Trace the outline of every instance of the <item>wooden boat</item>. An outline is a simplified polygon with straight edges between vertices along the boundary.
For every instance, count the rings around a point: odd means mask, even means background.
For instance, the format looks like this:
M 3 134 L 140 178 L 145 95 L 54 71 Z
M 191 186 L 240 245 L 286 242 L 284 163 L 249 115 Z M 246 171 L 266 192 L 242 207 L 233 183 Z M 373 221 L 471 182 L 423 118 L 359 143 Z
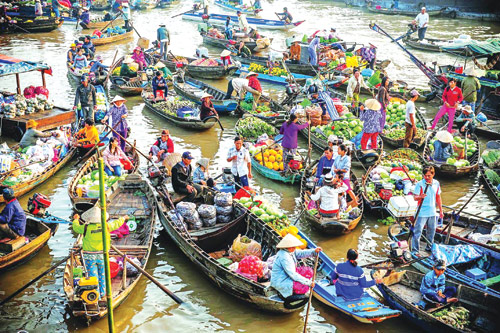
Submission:
M 4 22 L 0 23 L 0 33 L 22 33 L 27 31 L 30 33 L 36 33 L 49 32 L 54 30 L 58 28 L 63 24 L 63 20 L 59 20 L 54 17 L 42 16 L 38 17 L 26 16 L 13 16 L 13 18 L 16 22 L 14 25 L 8 22 Z
M 184 82 L 179 82 L 178 77 L 174 75 L 173 80 L 173 86 L 177 95 L 181 96 L 201 106 L 200 98 L 204 92 L 213 95 L 212 102 L 214 107 L 219 114 L 226 114 L 235 111 L 238 106 L 238 102 L 234 99 L 224 99 L 226 93 L 223 91 L 201 81 L 188 77 L 184 77 Z
M 451 251 L 451 247 L 444 250 L 440 249 L 439 246 L 444 246 L 446 237 L 445 233 L 436 233 L 431 256 L 423 250 L 427 247 L 423 240 L 419 243 L 420 253 L 411 252 L 412 259 L 415 260 L 423 257 L 426 258 L 413 262 L 412 266 L 421 272 L 425 273 L 433 269 L 434 262 L 436 257 L 447 257 L 447 269 L 444 274 L 446 275 L 447 279 L 478 290 L 482 293 L 487 294 L 497 299 L 500 305 L 500 249 L 492 249 L 477 243 L 473 244 L 467 239 L 462 240 L 458 238 L 450 236 L 448 246 L 463 246 L 476 251 L 476 256 L 464 254 L 465 250 L 462 250 L 462 254 L 456 256 L 454 262 L 449 259 L 452 254 L 446 256 L 442 251 Z M 397 242 L 405 240 L 411 242 L 409 229 L 405 222 L 402 222 L 406 224 L 394 224 L 388 231 L 389 236 L 392 240 Z M 486 277 L 480 280 L 476 280 L 465 274 L 471 269 L 477 269 L 485 273 Z
M 425 38 L 425 42 L 420 41 L 418 38 L 408 38 L 403 38 L 403 42 L 407 45 L 415 49 L 432 52 L 442 52 L 441 46 L 444 42 L 445 43 L 449 41 L 439 39 L 427 38 Z
M 271 83 L 285 86 L 289 84 L 287 77 L 270 75 L 268 74 L 259 73 L 258 79 L 262 82 L 267 82 Z M 292 74 L 296 82 L 303 85 L 308 78 L 313 78 L 312 76 L 292 73 Z M 235 76 L 239 76 L 243 73 L 249 74 L 250 70 L 248 65 L 242 65 L 234 74 Z
M 253 170 L 265 177 L 279 182 L 288 183 L 292 184 L 300 182 L 302 175 L 302 171 L 300 172 L 297 171 L 288 173 L 286 176 L 283 176 L 280 171 L 273 170 L 266 167 L 266 166 L 262 165 L 256 160 L 252 156 L 251 160 L 252 170 Z
M 193 61 L 197 59 L 195 58 L 177 56 L 167 55 L 167 60 L 158 59 L 164 63 L 169 70 L 173 72 L 177 70 L 176 66 L 178 62 L 185 62 L 183 67 L 185 74 L 194 78 L 203 79 L 207 79 L 212 80 L 221 79 L 234 74 L 234 73 L 238 68 L 237 66 L 233 65 L 226 68 L 222 65 L 216 66 L 207 66 L 189 65 Z
M 250 17 L 246 19 L 250 25 L 256 26 L 260 28 L 278 30 L 285 30 L 292 29 L 298 26 L 304 22 L 304 20 L 294 22 L 287 24 L 283 21 L 254 18 Z M 217 23 L 224 24 L 227 17 L 230 17 L 232 22 L 238 22 L 238 17 L 229 15 L 221 14 L 210 14 L 209 17 L 208 23 Z M 189 12 L 182 15 L 182 18 L 185 20 L 198 21 L 203 22 L 203 13 L 196 12 L 196 13 Z
M 67 62 L 67 64 L 68 76 L 77 83 L 79 84 L 81 82 L 81 78 L 83 74 L 79 72 L 75 71 L 75 69 L 69 66 Z M 102 74 L 103 75 L 96 76 L 96 83 L 97 85 L 101 85 L 105 80 L 106 79 L 106 75 Z M 88 76 L 88 73 L 84 73 L 87 74 Z
M 378 8 L 379 6 L 375 7 L 371 6 L 367 6 L 368 11 L 375 13 L 381 14 L 392 15 L 400 15 L 416 17 L 419 13 L 421 11 L 415 10 L 405 10 L 393 8 Z M 428 10 L 427 13 L 430 17 L 433 17 L 440 16 L 444 10 L 444 7 L 443 9 L 437 10 Z
M 263 113 L 254 112 L 250 109 L 244 109 L 241 101 L 238 109 L 244 114 L 246 114 L 254 116 L 277 128 L 280 128 L 282 124 L 288 117 L 288 112 L 282 105 L 271 98 L 267 96 L 261 96 L 259 100 L 259 106 L 263 105 L 267 105 L 272 113 L 271 115 L 266 115 Z
M 187 129 L 198 131 L 202 131 L 207 130 L 213 127 L 217 122 L 216 117 L 211 117 L 207 118 L 203 121 L 198 118 L 182 118 L 172 114 L 163 111 L 156 107 L 154 102 L 146 96 L 145 90 L 144 89 L 141 95 L 147 107 L 160 116 L 177 126 Z
M 124 22 L 123 18 L 118 18 L 114 20 L 112 24 L 109 23 L 112 22 L 113 21 L 104 21 L 102 16 L 101 18 L 93 20 L 91 20 L 86 29 L 93 29 L 91 30 L 104 28 L 109 24 L 110 24 L 110 26 L 123 26 Z
M 490 181 L 486 175 L 486 170 L 490 168 L 486 165 L 485 164 L 482 158 L 481 157 L 479 164 L 479 172 L 481 180 L 485 183 L 486 187 L 486 191 L 490 194 L 489 195 L 496 204 L 499 208 L 500 206 L 500 192 L 494 184 Z M 498 169 L 494 171 L 498 173 L 496 174 L 500 174 L 500 169 L 499 171 Z
M 36 216 L 26 213 L 27 218 L 26 223 L 25 235 L 5 243 L 0 243 L 0 272 L 3 272 L 28 261 L 38 253 L 47 243 L 57 230 L 59 224 L 45 224 Z M 28 238 L 30 242 L 26 243 L 26 238 Z
M 301 179 L 301 187 L 300 192 L 302 209 L 305 210 L 302 216 L 304 220 L 308 222 L 316 229 L 320 231 L 324 234 L 333 235 L 342 235 L 350 232 L 355 229 L 361 219 L 363 214 L 364 206 L 361 187 L 354 173 L 350 171 L 350 178 L 351 186 L 359 204 L 358 207 L 360 211 L 358 215 L 354 218 L 343 218 L 339 220 L 335 218 L 329 218 L 321 217 L 318 212 L 314 216 L 308 208 L 311 200 L 310 195 L 314 188 L 318 189 L 320 188 L 315 186 L 314 178 L 319 160 L 309 168 L 305 170 Z M 349 195 L 346 196 L 349 200 Z
M 255 307 L 268 312 L 289 313 L 302 309 L 308 299 L 303 299 L 291 308 L 286 308 L 283 300 L 275 290 L 268 287 L 270 282 L 256 282 L 232 271 L 215 259 L 226 258 L 226 251 L 231 245 L 233 241 L 239 234 L 244 235 L 260 243 L 263 256 L 262 260 L 266 260 L 276 252 L 276 246 L 280 240 L 280 236 L 268 225 L 263 222 L 254 215 L 246 213 L 247 209 L 238 204 L 233 203 L 234 220 L 228 224 L 218 224 L 214 227 L 188 231 L 183 225 L 177 225 L 169 216 L 168 212 L 172 209 L 166 196 L 165 189 L 160 186 L 156 188 L 159 194 L 158 211 L 161 223 L 169 236 L 177 246 L 197 267 L 203 273 L 216 285 L 229 294 Z M 199 243 L 202 236 L 203 244 Z
M 109 10 L 111 7 L 111 3 L 107 0 L 95 0 L 97 1 L 93 1 L 90 7 L 91 10 L 96 11 L 102 11 Z
M 480 123 L 476 126 L 475 133 L 478 136 L 493 140 L 497 140 L 500 139 L 500 120 L 488 120 L 484 123 Z
M 157 7 L 160 1 L 158 0 L 134 0 L 136 1 L 132 1 L 131 5 L 133 9 L 138 10 L 147 10 L 152 9 Z
M 336 291 L 335 284 L 331 283 L 330 277 L 335 270 L 336 264 L 327 255 L 325 251 L 319 252 L 319 259 L 315 286 L 313 290 L 313 295 L 316 299 L 324 304 L 341 312 L 359 321 L 359 322 L 368 324 L 381 322 L 387 319 L 398 317 L 402 311 L 392 309 L 386 306 L 366 292 L 364 292 L 360 298 L 353 300 L 347 300 L 343 297 L 337 296 Z M 299 236 L 306 240 L 308 249 L 313 249 L 317 247 L 315 243 L 308 238 L 302 231 L 299 231 Z
M 135 218 L 137 229 L 122 238 L 112 238 L 111 243 L 129 258 L 135 258 L 140 261 L 140 266 L 145 270 L 152 247 L 157 214 L 157 204 L 151 187 L 141 176 L 134 174 L 129 176 L 124 180 L 119 182 L 118 188 L 108 199 L 107 212 L 112 220 L 127 215 Z M 83 266 L 83 261 L 81 248 L 82 242 L 81 234 L 71 250 L 70 257 L 66 263 L 63 279 L 63 288 L 73 316 L 85 319 L 88 324 L 105 316 L 108 310 L 103 301 L 93 304 L 86 303 L 80 296 L 77 281 L 74 277 L 74 269 Z M 135 276 L 128 274 L 126 268 L 111 279 L 113 294 L 113 306 L 115 310 L 132 292 L 142 275 L 139 271 Z M 120 259 L 119 255 L 110 249 L 110 258 Z
M 248 37 L 242 39 L 237 37 L 233 37 L 233 39 L 229 40 L 225 38 L 219 38 L 212 36 L 203 29 L 200 32 L 200 34 L 203 38 L 203 43 L 208 45 L 213 46 L 224 49 L 227 49 L 228 46 L 232 46 L 238 49 L 240 41 L 244 41 L 245 45 L 253 52 L 260 52 L 266 50 L 270 47 L 273 38 L 268 38 L 269 42 L 268 44 L 260 43 L 261 45 L 258 44 L 256 40 Z M 215 25 L 211 26 L 216 28 L 220 31 L 224 31 L 225 27 Z M 262 39 L 265 39 L 266 37 L 261 35 Z M 262 44 L 265 47 L 261 47 Z
M 421 300 L 420 285 L 424 275 L 413 271 L 403 271 L 399 272 L 395 272 L 388 277 L 384 278 L 385 283 L 377 285 L 380 291 L 390 306 L 395 309 L 400 310 L 405 318 L 425 331 L 430 332 L 493 332 L 498 331 L 498 300 L 489 295 L 486 295 L 476 290 L 454 282 L 447 281 L 447 286 L 453 286 L 457 288 L 457 297 L 460 301 L 451 306 L 459 306 L 468 310 L 470 314 L 469 319 L 470 325 L 463 329 L 457 328 L 437 318 L 432 314 L 440 311 L 443 307 L 434 308 L 426 311 L 419 308 L 413 305 Z M 444 309 L 450 309 L 445 306 Z
M 91 174 L 93 170 L 97 170 L 98 156 L 99 155 L 95 154 L 88 159 L 76 173 L 71 180 L 68 187 L 68 194 L 75 210 L 81 212 L 85 211 L 93 207 L 100 198 L 92 198 L 79 196 L 77 192 L 78 182 L 86 175 Z M 136 173 L 139 167 L 140 159 L 136 149 L 126 144 L 125 152 L 129 158 L 133 163 L 133 169 L 128 172 L 129 174 Z M 107 194 L 108 196 L 116 190 L 118 186 L 118 181 L 112 187 L 108 189 Z
M 227 11 L 234 12 L 240 11 L 242 13 L 251 16 L 257 15 L 263 9 L 260 9 L 244 8 L 239 6 L 234 6 L 235 3 L 227 0 L 215 0 L 214 3 L 215 5 L 224 9 Z
M 71 146 L 63 158 L 59 159 L 54 163 L 47 167 L 43 173 L 37 175 L 26 182 L 22 182 L 12 186 L 8 186 L 14 191 L 14 195 L 18 198 L 27 193 L 31 191 L 38 186 L 50 178 L 69 162 L 73 157 L 77 149 Z M 1 185 L 0 184 L 0 191 L 7 186 Z M 3 195 L 0 199 L 0 203 L 4 202 Z M 10 149 L 15 150 L 19 147 L 15 146 Z
M 133 38 L 134 33 L 133 29 L 122 34 L 114 35 L 108 37 L 98 38 L 92 39 L 93 44 L 97 47 L 98 46 L 100 46 L 117 42 L 131 38 Z
M 111 88 L 117 92 L 122 95 L 131 96 L 140 95 L 143 89 L 143 79 L 140 74 L 144 72 L 138 72 L 137 76 L 133 78 L 126 77 L 114 75 L 112 74 L 116 68 L 120 68 L 125 57 L 121 57 L 109 69 L 109 71 L 111 74 L 109 78 L 111 82 Z M 145 57 L 147 64 L 151 64 L 153 59 L 147 54 L 145 54 Z
M 310 76 L 315 76 L 319 70 L 317 66 L 313 66 L 309 63 L 304 62 L 304 63 L 295 64 L 288 60 L 285 62 L 288 69 L 291 73 L 296 74 L 300 74 Z M 255 63 L 263 66 L 267 66 L 267 62 L 268 58 L 267 57 L 259 56 L 252 55 L 251 57 L 241 57 L 236 55 L 232 55 L 233 59 L 240 62 L 241 64 L 250 65 L 251 63 Z
M 423 157 L 426 163 L 433 166 L 435 169 L 436 173 L 442 176 L 453 177 L 457 177 L 469 175 L 473 172 L 478 170 L 479 166 L 480 149 L 480 145 L 477 137 L 473 133 L 470 138 L 476 143 L 477 149 L 472 155 L 467 157 L 470 165 L 463 167 L 458 167 L 445 163 L 437 162 L 432 159 L 432 153 L 430 149 L 430 140 L 434 137 L 437 132 L 433 132 L 428 134 L 425 144 L 423 153 Z

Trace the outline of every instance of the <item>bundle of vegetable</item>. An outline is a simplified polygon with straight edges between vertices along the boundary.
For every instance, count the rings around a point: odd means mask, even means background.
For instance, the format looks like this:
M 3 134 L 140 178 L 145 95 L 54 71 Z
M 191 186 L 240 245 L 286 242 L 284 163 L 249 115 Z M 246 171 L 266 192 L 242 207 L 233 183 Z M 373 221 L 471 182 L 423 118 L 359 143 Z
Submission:
M 388 217 L 384 219 L 379 219 L 378 218 L 377 223 L 380 223 L 384 225 L 391 225 L 395 223 L 397 221 L 391 216 Z
M 99 172 L 96 168 L 91 171 L 83 176 L 78 180 L 78 184 L 77 188 L 82 188 L 86 187 L 99 186 Z M 105 174 L 104 176 L 105 186 L 107 188 L 109 188 L 119 180 L 123 180 L 127 177 L 125 174 L 121 176 L 109 176 Z M 81 192 L 77 191 L 78 196 L 85 196 L 86 191 Z
M 275 112 L 271 111 L 271 109 L 268 104 L 269 103 L 259 103 L 257 106 L 255 111 L 253 111 L 253 99 L 247 99 L 245 100 L 240 102 L 240 107 L 245 111 L 252 114 L 257 114 L 263 116 L 270 117 L 274 117 L 279 116 L 279 114 Z
M 311 134 L 315 135 L 324 139 L 326 139 L 320 134 L 318 134 L 316 128 L 319 128 L 327 137 L 331 135 L 335 135 L 350 140 L 363 131 L 363 122 L 357 118 L 354 117 L 352 113 L 348 112 L 341 117 L 342 120 L 332 122 L 327 125 L 317 126 L 313 126 L 311 129 Z
M 496 187 L 499 185 L 500 185 L 500 177 L 494 170 L 490 169 L 485 169 L 485 174 L 489 181 Z
M 276 128 L 260 119 L 255 117 L 248 117 L 239 120 L 236 127 L 236 131 L 238 135 L 244 138 L 250 139 L 256 139 L 262 135 L 267 134 L 271 138 L 278 134 L 278 132 Z
M 465 159 L 465 146 L 467 143 L 467 153 L 466 151 L 467 158 L 472 156 L 476 152 L 478 148 L 476 142 L 470 139 L 465 139 L 459 136 L 455 136 L 452 143 L 453 149 L 453 153 L 452 157 L 448 158 L 446 162 L 448 164 L 456 166 L 457 168 L 466 167 L 470 165 L 469 161 Z M 434 142 L 436 141 L 434 138 L 429 141 L 429 148 L 432 153 L 434 150 Z
M 500 150 L 496 149 L 498 150 L 485 150 L 481 156 L 489 168 L 500 168 Z
M 404 127 L 397 125 L 397 127 L 384 128 L 383 133 L 383 135 L 387 137 L 388 138 L 395 140 L 400 140 L 404 139 L 406 134 L 406 130 Z M 427 132 L 421 128 L 417 128 L 416 134 L 415 135 L 414 140 L 417 139 L 424 138 Z
M 195 103 L 180 98 L 180 97 L 176 96 L 174 97 L 170 96 L 164 101 L 155 104 L 155 107 L 168 114 L 175 115 L 177 115 L 177 111 L 178 109 L 186 107 L 191 108 L 195 108 Z
M 97 109 L 100 110 L 106 111 L 106 98 L 103 92 L 97 92 L 96 95 L 96 99 Z
M 439 320 L 458 329 L 462 330 L 467 329 L 467 327 L 470 323 L 469 318 L 471 313 L 465 308 L 460 306 L 458 307 L 452 306 L 452 307 L 439 311 L 433 313 L 433 316 Z
M 253 213 L 279 233 L 282 230 L 286 229 L 289 225 L 289 221 L 287 216 L 280 210 L 263 198 L 258 196 L 255 196 L 252 201 L 252 198 L 244 197 L 240 199 L 234 199 L 234 201 L 249 209 L 251 213 Z

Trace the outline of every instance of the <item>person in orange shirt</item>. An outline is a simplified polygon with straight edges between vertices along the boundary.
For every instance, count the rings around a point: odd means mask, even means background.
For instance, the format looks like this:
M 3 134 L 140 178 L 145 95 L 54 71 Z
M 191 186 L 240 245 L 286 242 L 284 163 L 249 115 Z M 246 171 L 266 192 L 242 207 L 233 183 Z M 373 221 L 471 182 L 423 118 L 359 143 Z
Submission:
M 74 146 L 78 147 L 81 153 L 85 153 L 94 147 L 94 145 L 98 144 L 100 140 L 99 138 L 99 134 L 97 129 L 94 125 L 94 121 L 89 118 L 85 120 L 85 124 L 83 128 L 78 131 L 75 136 Z
M 297 39 L 293 41 L 293 43 L 290 48 L 290 58 L 292 63 L 296 63 L 296 64 L 300 62 L 301 54 L 301 47 L 299 43 L 300 41 L 301 40 Z

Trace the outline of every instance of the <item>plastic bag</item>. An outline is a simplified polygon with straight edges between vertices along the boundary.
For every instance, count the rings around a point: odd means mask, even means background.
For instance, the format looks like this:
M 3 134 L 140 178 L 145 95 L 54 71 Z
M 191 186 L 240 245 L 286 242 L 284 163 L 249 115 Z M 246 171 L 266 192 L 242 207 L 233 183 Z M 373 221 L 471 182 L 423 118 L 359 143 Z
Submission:
M 311 267 L 305 266 L 300 266 L 296 268 L 296 272 L 302 276 L 308 279 L 312 279 L 313 275 L 313 270 Z M 302 295 L 308 292 L 310 288 L 311 287 L 302 284 L 298 282 L 293 282 L 293 293 L 296 294 Z
M 232 211 L 233 211 L 233 207 L 232 205 L 228 206 L 220 206 L 216 205 L 215 207 L 217 216 L 221 215 L 226 216 L 231 215 Z
M 232 194 L 230 193 L 226 193 L 222 192 L 216 194 L 214 200 L 216 206 L 226 207 L 227 206 L 231 206 L 232 204 Z
M 203 204 L 198 207 L 198 213 L 201 218 L 206 219 L 215 219 L 216 215 L 216 207 L 209 205 Z
M 258 278 L 257 274 L 253 274 L 241 272 L 238 267 L 238 269 L 235 272 L 238 274 L 243 276 L 253 281 L 257 282 Z
M 185 215 L 193 215 L 193 214 L 196 210 L 196 204 L 189 202 L 179 202 L 176 207 L 177 211 L 181 216 L 185 217 Z
M 250 239 L 246 236 L 239 235 L 234 241 L 229 251 L 229 257 L 235 261 L 241 261 L 245 256 L 249 255 L 253 255 L 260 259 L 262 258 L 261 247 L 259 243 L 254 240 Z
M 192 224 L 193 223 L 197 223 L 195 222 L 200 221 L 200 217 L 197 211 L 194 211 L 194 213 L 192 215 L 190 214 L 183 216 L 184 220 L 184 222 Z
M 262 277 L 263 275 L 263 271 L 265 264 L 266 263 L 262 262 L 258 257 L 251 255 L 249 256 L 245 256 L 239 263 L 238 268 L 240 272 L 257 275 L 258 277 Z
M 199 219 L 191 223 L 187 223 L 189 231 L 190 230 L 198 230 L 202 228 L 203 226 L 203 224 L 201 220 Z
M 217 221 L 217 218 L 215 217 L 211 218 L 202 218 L 202 222 L 204 227 L 211 227 L 215 225 Z
M 228 223 L 233 220 L 232 215 L 217 215 L 216 219 L 217 221 L 217 223 Z

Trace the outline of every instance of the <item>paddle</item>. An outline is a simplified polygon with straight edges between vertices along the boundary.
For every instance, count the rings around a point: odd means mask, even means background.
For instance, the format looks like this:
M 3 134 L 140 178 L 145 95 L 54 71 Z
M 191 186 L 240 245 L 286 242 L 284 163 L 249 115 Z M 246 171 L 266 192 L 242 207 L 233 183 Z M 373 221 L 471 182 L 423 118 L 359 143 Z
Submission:
M 307 207 L 304 207 L 299 214 L 296 219 L 292 224 L 292 225 L 296 225 L 300 219 L 303 213 L 305 212 L 306 208 Z
M 25 167 L 36 164 L 45 162 L 48 160 L 41 160 L 43 161 L 38 161 L 29 163 L 23 166 L 18 167 L 11 170 L 0 173 L 0 177 L 2 177 L 2 178 L 8 175 L 14 171 L 25 168 Z
M 52 271 L 70 258 L 70 256 L 66 256 L 48 269 L 39 275 L 9 296 L 0 302 L 0 306 L 1 306 L 6 303 L 12 299 L 27 288 L 33 284 Z
M 10 25 L 14 26 L 16 28 L 21 30 L 26 33 L 30 33 L 29 31 L 13 23 L 7 23 Z
M 119 133 L 113 128 L 112 128 L 107 124 L 103 124 L 107 127 L 111 129 L 111 131 L 118 135 L 120 138 L 122 140 L 130 146 L 141 155 L 145 158 L 151 163 L 153 164 L 153 161 L 150 159 L 151 158 L 143 153 L 128 141 Z
M 177 14 L 173 16 L 170 17 L 173 18 L 186 14 L 191 13 L 193 13 L 200 10 L 202 8 L 198 8 L 197 5 L 193 5 L 195 6 L 196 6 L 196 7 L 188 11 L 178 14 Z
M 224 130 L 224 128 L 221 123 L 218 117 L 216 116 L 210 116 L 202 120 L 204 123 L 210 119 L 214 118 L 216 120 L 220 127 L 223 132 Z
M 411 182 L 413 185 L 415 182 L 410 176 L 406 170 L 406 168 L 401 164 L 403 163 L 399 162 L 399 166 L 402 168 L 404 172 Z
M 112 63 L 110 67 L 110 69 L 114 67 L 115 66 L 115 62 L 118 51 L 118 47 L 115 52 L 114 57 Z M 109 70 L 107 75 L 102 85 L 103 85 L 103 88 L 106 84 L 106 83 L 108 80 L 111 73 L 111 70 Z
M 133 261 L 129 259 L 127 255 L 126 255 L 115 247 L 114 245 L 110 244 L 111 249 L 113 250 L 121 256 L 133 266 L 143 274 L 176 302 L 176 303 L 181 304 L 185 302 L 168 289 L 151 275 L 141 267 L 138 265 Z
M 310 287 L 310 292 L 309 297 L 304 324 L 303 333 L 305 333 L 306 332 L 308 319 L 310 307 L 312 301 L 313 289 L 314 288 Z M 314 265 L 314 269 L 313 273 L 312 282 L 314 283 L 316 276 L 317 268 L 319 260 L 319 253 L 316 253 L 315 261 Z
M 483 219 L 484 220 L 495 224 L 499 222 L 495 220 L 485 217 L 479 216 L 479 215 L 467 212 L 462 212 L 462 213 L 470 216 L 475 217 L 479 219 Z M 444 207 L 454 211 L 455 209 L 455 208 L 445 205 L 441 205 Z
M 102 33 L 109 25 L 110 25 L 119 17 L 118 15 L 115 17 L 107 24 L 102 28 L 98 30 Z M 120 10 L 119 9 L 120 13 L 122 13 L 122 14 L 124 13 Z

